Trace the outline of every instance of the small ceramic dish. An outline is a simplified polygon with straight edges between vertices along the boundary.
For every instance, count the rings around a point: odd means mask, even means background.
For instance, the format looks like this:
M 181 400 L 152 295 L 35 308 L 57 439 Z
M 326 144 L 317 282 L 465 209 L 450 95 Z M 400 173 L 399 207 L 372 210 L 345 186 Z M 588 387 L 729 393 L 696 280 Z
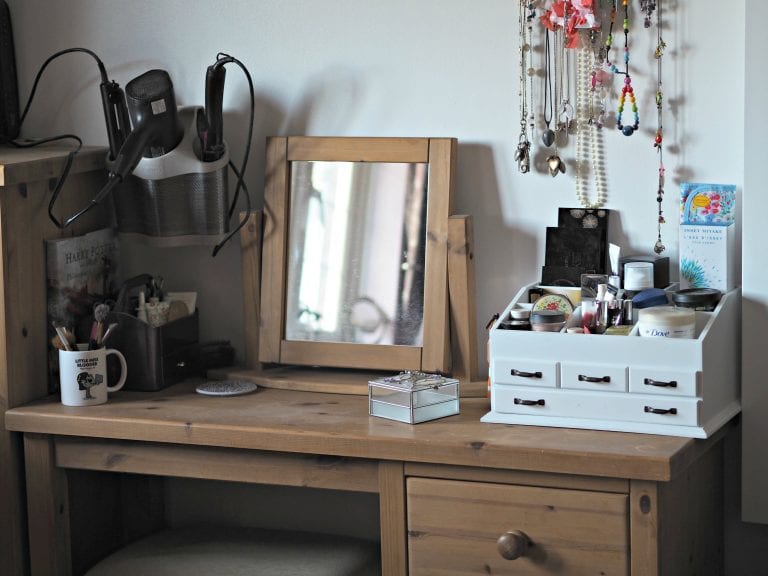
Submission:
M 557 332 L 561 331 L 565 324 L 566 318 L 565 312 L 560 310 L 546 309 L 544 310 L 533 310 L 531 317 L 531 329 L 534 331 Z
M 531 310 L 526 308 L 511 308 L 509 313 L 511 320 L 526 320 L 530 318 Z
M 692 308 L 703 311 L 713 311 L 719 302 L 722 294 L 720 290 L 709 288 L 690 288 L 673 292 L 672 297 L 675 305 L 679 307 Z

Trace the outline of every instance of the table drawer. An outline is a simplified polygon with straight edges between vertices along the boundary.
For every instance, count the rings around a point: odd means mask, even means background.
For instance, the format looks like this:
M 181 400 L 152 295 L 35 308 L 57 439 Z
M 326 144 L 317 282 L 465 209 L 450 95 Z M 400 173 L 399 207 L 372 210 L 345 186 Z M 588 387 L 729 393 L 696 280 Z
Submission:
M 494 358 L 491 368 L 491 378 L 493 383 L 502 384 L 508 384 L 549 388 L 556 388 L 558 384 L 558 377 L 557 362 L 538 360 L 511 358 Z
M 415 575 L 440 575 L 477 574 L 512 575 L 625 576 L 629 574 L 628 496 L 621 494 L 420 478 L 408 478 L 407 483 L 407 509 L 409 573 Z M 527 538 L 531 544 L 522 556 L 512 560 L 504 558 L 499 551 L 497 542 L 504 534 L 508 542 Z
M 701 372 L 695 371 L 679 371 L 664 369 L 657 369 L 640 366 L 629 368 L 629 389 L 630 393 L 678 396 L 691 397 L 701 396 L 700 389 Z
M 620 421 L 689 426 L 699 426 L 701 398 L 685 398 L 657 395 L 603 393 L 572 390 L 547 390 L 514 386 L 504 387 L 500 386 L 494 388 L 492 399 L 492 408 L 495 412 L 549 417 Z M 546 418 L 542 418 L 540 425 L 547 425 Z
M 607 392 L 627 392 L 627 367 L 622 365 L 606 365 L 590 363 L 579 364 L 562 362 L 561 367 L 560 387 L 564 389 L 576 389 Z

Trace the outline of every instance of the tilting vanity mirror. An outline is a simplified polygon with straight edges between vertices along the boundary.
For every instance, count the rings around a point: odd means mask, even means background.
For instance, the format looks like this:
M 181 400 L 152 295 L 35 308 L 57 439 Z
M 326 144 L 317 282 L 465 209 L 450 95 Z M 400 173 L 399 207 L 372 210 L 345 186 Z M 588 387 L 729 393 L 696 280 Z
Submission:
M 461 381 L 461 396 L 486 396 L 486 378 L 478 378 L 475 278 L 471 216 L 451 214 L 457 141 L 446 138 L 273 137 L 267 140 L 263 218 L 255 213 L 241 232 L 242 271 L 244 295 L 245 367 L 212 371 L 212 377 L 248 379 L 262 386 L 328 392 L 366 394 L 370 371 L 397 372 L 410 369 L 449 374 Z
M 268 139 L 261 272 L 261 292 L 258 333 L 246 328 L 250 356 L 265 364 L 312 366 L 399 371 L 404 369 L 444 372 L 451 370 L 448 289 L 448 232 L 456 142 L 452 139 L 386 138 L 277 137 Z
M 423 341 L 424 271 L 426 247 L 427 163 L 402 163 L 295 161 L 291 166 L 289 209 L 285 329 L 285 340 L 392 345 L 421 346 Z

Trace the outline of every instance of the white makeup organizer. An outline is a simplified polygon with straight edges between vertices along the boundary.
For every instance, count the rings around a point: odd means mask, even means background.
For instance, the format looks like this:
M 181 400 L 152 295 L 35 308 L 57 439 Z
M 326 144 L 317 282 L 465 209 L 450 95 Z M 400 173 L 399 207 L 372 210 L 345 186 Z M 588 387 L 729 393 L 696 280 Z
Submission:
M 498 328 L 512 308 L 527 307 L 529 289 L 536 284 L 522 288 L 489 332 L 491 409 L 481 420 L 485 422 L 606 430 L 702 438 L 707 438 L 741 410 L 739 383 L 740 290 L 733 290 L 724 294 L 713 312 L 696 311 L 695 339 L 640 338 L 636 328 L 628 335 L 591 335 L 507 330 Z

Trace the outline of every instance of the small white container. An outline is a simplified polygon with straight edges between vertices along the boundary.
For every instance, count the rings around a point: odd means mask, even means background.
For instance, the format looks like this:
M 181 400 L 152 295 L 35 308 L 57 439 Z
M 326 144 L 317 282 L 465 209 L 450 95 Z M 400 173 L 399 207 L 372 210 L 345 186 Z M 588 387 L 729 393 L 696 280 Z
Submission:
M 648 308 L 639 310 L 638 327 L 638 335 L 645 337 L 682 338 L 695 338 L 695 313 L 693 309 L 676 308 L 665 306 Z
M 630 291 L 637 292 L 654 287 L 654 275 L 653 263 L 649 262 L 629 262 L 624 265 L 624 289 Z

